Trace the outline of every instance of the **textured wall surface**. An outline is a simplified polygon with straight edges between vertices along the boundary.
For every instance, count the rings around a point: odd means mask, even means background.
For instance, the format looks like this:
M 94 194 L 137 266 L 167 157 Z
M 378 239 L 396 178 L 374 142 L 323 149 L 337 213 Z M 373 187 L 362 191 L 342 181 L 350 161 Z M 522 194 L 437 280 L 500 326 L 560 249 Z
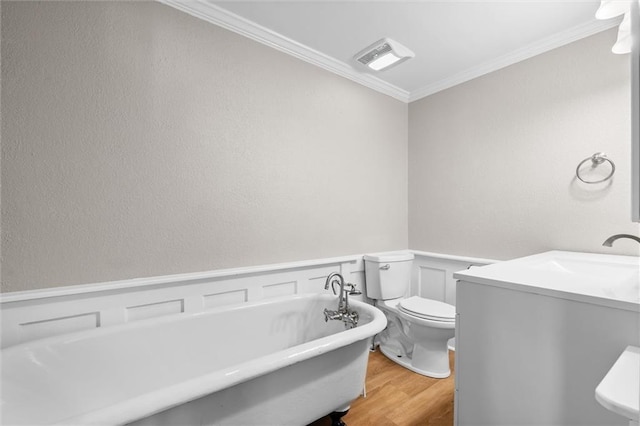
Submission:
M 10 291 L 337 256 L 407 247 L 407 105 L 284 54 L 160 4 L 151 2 L 2 2 L 2 291 Z
M 638 226 L 629 221 L 629 57 L 610 54 L 616 31 L 599 34 L 406 105 L 347 80 L 156 2 L 2 2 L 2 15 L 2 188 L 2 291 L 12 291 L 318 258 L 405 248 L 458 255 L 505 259 L 552 249 L 638 254 L 636 243 L 621 240 L 610 250 L 599 245 L 608 235 L 621 232 L 638 233 Z M 609 184 L 588 186 L 576 181 L 573 171 L 580 160 L 603 150 L 618 164 L 616 175 Z
M 409 245 L 412 249 L 499 259 L 506 259 L 553 249 L 638 255 L 639 247 L 634 241 L 618 241 L 612 250 L 600 246 L 608 236 L 618 233 L 638 233 L 638 225 L 631 222 L 630 207 L 630 88 L 628 55 L 613 55 L 610 50 L 615 40 L 615 30 L 610 30 L 538 56 L 412 103 L 409 110 Z M 613 179 L 606 184 L 586 185 L 576 180 L 574 171 L 579 162 L 601 150 L 616 162 L 617 170 Z M 596 179 L 600 171 L 606 174 L 610 170 L 603 166 L 588 177 Z

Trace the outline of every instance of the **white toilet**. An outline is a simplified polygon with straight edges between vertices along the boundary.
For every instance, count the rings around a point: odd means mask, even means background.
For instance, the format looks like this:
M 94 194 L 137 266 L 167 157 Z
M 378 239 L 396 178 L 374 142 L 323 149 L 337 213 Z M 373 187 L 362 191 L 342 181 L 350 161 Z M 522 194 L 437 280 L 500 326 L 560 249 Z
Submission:
M 450 374 L 448 347 L 448 340 L 455 336 L 455 307 L 446 303 L 416 296 L 407 297 L 410 288 L 413 254 L 409 252 L 390 252 L 364 255 L 367 297 L 374 300 L 376 306 L 384 312 L 388 320 L 387 328 L 377 336 L 376 342 L 380 344 L 380 350 L 388 358 L 417 373 L 434 378 L 447 378 Z

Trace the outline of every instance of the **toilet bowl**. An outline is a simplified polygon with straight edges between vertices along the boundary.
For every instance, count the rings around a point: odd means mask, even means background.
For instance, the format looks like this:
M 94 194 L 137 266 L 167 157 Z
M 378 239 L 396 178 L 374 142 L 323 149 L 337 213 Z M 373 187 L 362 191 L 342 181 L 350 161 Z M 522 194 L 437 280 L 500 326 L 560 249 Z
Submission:
M 406 368 L 423 375 L 435 378 L 446 378 L 451 374 L 449 362 L 448 341 L 455 336 L 455 307 L 446 303 L 417 296 L 406 297 L 410 282 L 410 277 L 413 254 L 404 252 L 394 252 L 374 255 L 365 255 L 365 272 L 367 297 L 374 299 L 374 304 L 384 312 L 388 320 L 388 327 L 375 338 L 382 353 L 390 359 Z
M 449 360 L 448 341 L 455 335 L 455 308 L 451 305 L 437 301 L 414 296 L 406 299 L 387 300 L 382 303 L 384 312 L 397 317 L 402 333 L 412 346 L 411 350 L 401 354 L 396 350 L 390 349 L 388 344 L 381 344 L 381 351 L 396 362 L 417 373 L 434 378 L 444 378 L 449 377 L 451 373 Z

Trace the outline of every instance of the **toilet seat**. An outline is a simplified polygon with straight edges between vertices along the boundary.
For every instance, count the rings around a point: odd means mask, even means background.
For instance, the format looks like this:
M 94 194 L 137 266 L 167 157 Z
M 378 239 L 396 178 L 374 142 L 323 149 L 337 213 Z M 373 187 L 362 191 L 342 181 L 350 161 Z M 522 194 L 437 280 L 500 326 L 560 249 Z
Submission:
M 413 296 L 406 299 L 402 299 L 397 305 L 398 309 L 406 314 L 431 321 L 446 323 L 455 323 L 455 307 L 446 303 L 430 299 L 423 298 L 418 296 Z

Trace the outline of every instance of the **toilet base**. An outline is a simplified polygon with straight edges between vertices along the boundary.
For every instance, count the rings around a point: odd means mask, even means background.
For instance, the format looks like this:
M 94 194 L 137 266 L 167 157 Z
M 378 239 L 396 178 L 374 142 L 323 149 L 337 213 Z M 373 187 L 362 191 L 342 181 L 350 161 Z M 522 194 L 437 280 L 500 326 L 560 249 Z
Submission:
M 424 370 L 413 366 L 411 358 L 403 354 L 397 353 L 390 348 L 386 347 L 381 344 L 379 348 L 383 355 L 394 362 L 416 373 L 429 377 L 439 379 L 450 377 L 451 371 L 446 372 L 437 372 Z

